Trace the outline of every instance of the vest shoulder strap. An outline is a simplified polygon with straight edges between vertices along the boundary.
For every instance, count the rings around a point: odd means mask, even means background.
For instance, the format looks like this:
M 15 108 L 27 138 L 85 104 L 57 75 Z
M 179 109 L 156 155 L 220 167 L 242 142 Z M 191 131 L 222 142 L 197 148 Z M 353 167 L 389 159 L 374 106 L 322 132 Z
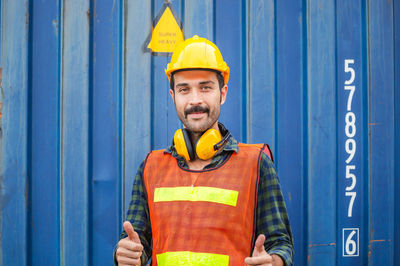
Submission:
M 149 152 L 147 156 L 147 157 L 151 157 L 149 156 L 153 157 L 155 156 L 159 158 L 159 157 L 163 155 L 165 151 L 165 149 L 162 149 L 158 150 L 154 150 Z
M 145 161 L 145 165 L 144 167 L 146 168 L 149 162 L 157 161 L 161 159 L 163 157 L 164 153 L 165 150 L 163 149 L 161 150 L 154 150 L 149 152 L 146 157 Z
M 273 163 L 274 163 L 273 155 L 271 150 L 268 144 L 251 144 L 239 143 L 239 147 L 255 147 L 261 149 L 264 153 L 265 154 L 270 158 Z

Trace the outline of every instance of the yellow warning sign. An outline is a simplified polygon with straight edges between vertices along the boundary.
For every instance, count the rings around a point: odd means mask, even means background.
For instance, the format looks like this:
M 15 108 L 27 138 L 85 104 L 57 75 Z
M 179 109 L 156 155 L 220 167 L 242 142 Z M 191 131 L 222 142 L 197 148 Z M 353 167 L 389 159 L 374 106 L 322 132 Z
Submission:
M 160 53 L 172 53 L 174 50 L 176 45 L 184 40 L 184 36 L 181 24 L 177 18 L 173 9 L 170 3 L 165 3 L 162 8 L 155 20 L 154 27 L 151 33 L 146 42 L 146 50 L 150 51 L 157 54 Z

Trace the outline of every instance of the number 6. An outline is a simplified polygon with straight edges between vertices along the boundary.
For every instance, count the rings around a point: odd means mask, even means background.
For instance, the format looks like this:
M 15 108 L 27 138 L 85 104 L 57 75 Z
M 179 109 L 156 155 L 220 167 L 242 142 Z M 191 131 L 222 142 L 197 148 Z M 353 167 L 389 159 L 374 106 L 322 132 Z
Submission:
M 357 250 L 357 246 L 355 241 L 351 238 L 356 234 L 356 231 L 354 229 L 348 236 L 346 240 L 345 247 L 345 251 L 347 255 L 353 255 L 355 254 Z

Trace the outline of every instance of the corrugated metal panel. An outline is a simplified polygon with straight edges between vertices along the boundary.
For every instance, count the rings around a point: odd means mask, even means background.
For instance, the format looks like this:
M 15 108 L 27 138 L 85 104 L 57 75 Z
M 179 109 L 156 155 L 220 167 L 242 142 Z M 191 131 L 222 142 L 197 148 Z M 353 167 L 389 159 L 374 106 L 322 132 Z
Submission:
M 305 233 L 307 230 L 307 216 L 303 214 L 307 209 L 307 193 L 306 166 L 304 162 L 306 139 L 306 129 L 301 125 L 307 122 L 302 115 L 307 107 L 305 98 L 305 94 L 303 88 L 306 84 L 306 71 L 302 70 L 306 62 L 302 54 L 306 54 L 304 44 L 307 39 L 306 34 L 306 22 L 301 19 L 305 16 L 306 9 L 302 7 L 305 4 L 297 0 L 295 4 L 289 0 L 277 1 L 276 12 L 276 23 L 281 26 L 276 28 L 276 41 L 278 44 L 276 52 L 276 67 L 277 83 L 278 89 L 276 93 L 276 97 L 278 104 L 276 111 L 276 117 L 279 118 L 277 125 L 276 144 L 275 151 L 276 161 L 276 165 L 279 169 L 280 182 L 285 193 L 286 200 L 291 222 L 293 236 L 295 243 L 295 261 L 297 265 L 304 264 L 307 254 L 306 245 L 307 237 Z
M 215 40 L 231 69 L 228 98 L 222 109 L 221 120 L 239 140 L 251 143 L 266 142 L 272 146 L 290 217 L 295 243 L 295 265 L 328 265 L 398 265 L 400 233 L 400 168 L 398 163 L 400 146 L 400 67 L 400 1 L 355 1 L 337 0 L 311 1 L 267 0 L 263 1 L 197 0 L 174 0 L 172 5 L 182 22 L 186 38 L 195 34 Z M 168 90 L 169 85 L 163 71 L 170 57 L 143 53 L 143 44 L 164 1 L 88 1 L 42 1 L 1 1 L 1 49 L 0 66 L 2 70 L 0 133 L 0 231 L 0 265 L 111 265 L 113 247 L 117 242 L 130 197 L 132 183 L 137 167 L 150 149 L 160 149 L 170 144 L 174 131 L 180 127 Z
M 393 12 L 394 16 L 393 20 L 394 30 L 394 60 L 394 103 L 394 107 L 395 111 L 394 116 L 394 145 L 394 162 L 398 162 L 400 158 L 400 104 L 398 104 L 400 101 L 400 54 L 399 50 L 400 44 L 400 4 L 398 0 L 396 0 L 394 4 Z M 394 240 L 394 254 L 398 254 L 400 251 L 400 195 L 400 163 L 394 163 L 395 170 L 394 179 L 394 197 L 395 195 L 394 204 L 394 236 L 390 238 Z M 400 258 L 396 255 L 394 259 L 394 265 L 400 265 Z
M 60 250 L 61 230 L 60 224 L 61 218 L 60 197 L 61 193 L 60 188 L 61 181 L 60 174 L 60 114 L 60 88 L 61 50 L 60 46 L 61 22 L 60 7 L 56 1 L 51 3 L 39 2 L 33 6 L 30 13 L 31 23 L 31 29 L 34 34 L 31 38 L 31 61 L 35 66 L 31 68 L 30 101 L 30 119 L 31 123 L 30 132 L 30 180 L 30 203 L 29 207 L 30 211 L 28 231 L 30 241 L 28 262 L 34 264 L 47 264 L 60 261 L 61 252 L 46 252 L 50 250 Z
M 367 199 L 368 194 L 363 188 L 367 183 L 368 169 L 366 168 L 368 151 L 367 141 L 368 137 L 368 127 L 367 96 L 366 83 L 367 73 L 365 69 L 366 64 L 365 57 L 367 49 L 365 41 L 366 36 L 365 13 L 366 7 L 361 3 L 341 1 L 337 3 L 337 20 L 336 39 L 341 41 L 336 41 L 337 49 L 337 90 L 338 126 L 337 130 L 338 140 L 338 165 L 337 172 L 339 177 L 337 196 L 338 211 L 337 228 L 343 231 L 337 230 L 337 239 L 344 239 L 336 253 L 339 258 L 343 255 L 343 247 L 346 252 L 346 240 L 348 244 L 349 254 L 353 249 L 350 241 L 359 239 L 359 251 L 354 254 L 360 256 L 359 260 L 347 259 L 348 263 L 367 263 L 368 259 L 366 250 L 368 249 L 367 240 L 365 233 L 368 226 L 362 209 Z M 345 228 L 360 228 L 356 229 L 342 229 Z
M 393 4 L 389 2 L 373 1 L 368 6 L 369 31 L 368 48 L 369 118 L 368 124 L 370 132 L 369 145 L 370 158 L 369 171 L 369 186 L 370 190 L 369 201 L 369 231 L 370 254 L 371 263 L 378 264 L 376 263 L 391 265 L 394 261 L 394 257 L 390 255 L 394 253 L 394 246 L 392 243 L 394 232 L 394 226 L 393 222 L 394 218 L 395 202 L 394 203 L 395 194 L 394 163 L 399 161 L 394 157 L 394 123 L 395 119 L 394 112 L 394 51 L 394 30 L 393 32 L 394 21 Z
M 28 1 L 9 1 L 5 3 L 1 2 L 1 39 L 2 75 L 0 100 L 2 104 L 0 126 L 1 131 L 0 140 L 0 158 L 1 162 L 0 179 L 0 232 L 1 244 L 0 257 L 3 265 L 26 265 L 28 260 L 29 235 L 27 231 L 27 219 L 29 211 L 29 204 L 28 167 L 29 163 L 28 154 L 28 85 L 29 75 L 28 71 L 29 21 L 29 6 Z

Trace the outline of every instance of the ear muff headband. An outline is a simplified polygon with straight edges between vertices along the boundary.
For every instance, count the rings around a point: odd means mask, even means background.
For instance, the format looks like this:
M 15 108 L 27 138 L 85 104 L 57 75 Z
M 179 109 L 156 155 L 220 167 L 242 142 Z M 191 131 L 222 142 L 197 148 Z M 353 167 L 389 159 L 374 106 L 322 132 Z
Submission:
M 214 145 L 214 149 L 217 151 L 223 148 L 231 136 L 230 132 L 228 130 L 227 132 L 224 137 L 223 137 L 221 141 Z
M 191 160 L 195 160 L 195 152 L 192 146 L 189 133 L 187 129 L 183 128 L 182 130 L 181 128 L 184 137 L 185 145 L 187 149 L 187 153 L 188 153 L 190 161 Z

